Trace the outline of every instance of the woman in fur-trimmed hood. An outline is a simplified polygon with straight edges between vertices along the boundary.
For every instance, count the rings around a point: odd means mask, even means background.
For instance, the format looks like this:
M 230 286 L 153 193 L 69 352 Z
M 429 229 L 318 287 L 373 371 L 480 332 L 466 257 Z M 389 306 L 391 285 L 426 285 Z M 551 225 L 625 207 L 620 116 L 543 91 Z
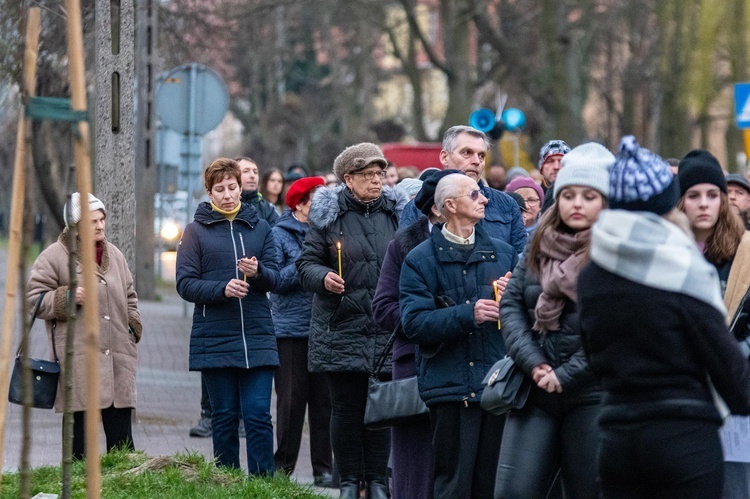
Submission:
M 367 480 L 368 497 L 386 498 L 386 471 L 389 448 L 389 430 L 366 430 L 363 421 L 369 374 L 375 361 L 386 345 L 390 332 L 379 328 L 373 320 L 371 304 L 386 249 L 397 228 L 399 212 L 407 200 L 405 196 L 382 185 L 382 177 L 387 163 L 380 148 L 376 144 L 363 143 L 346 148 L 334 161 L 334 173 L 345 185 L 332 189 L 320 189 L 315 193 L 310 212 L 310 226 L 302 253 L 296 262 L 303 289 L 314 293 L 309 341 L 308 366 L 311 372 L 324 372 L 331 392 L 332 404 L 331 437 L 334 453 L 340 471 L 342 497 L 358 497 L 358 485 L 361 478 Z M 341 276 L 339 276 L 338 243 L 341 248 Z

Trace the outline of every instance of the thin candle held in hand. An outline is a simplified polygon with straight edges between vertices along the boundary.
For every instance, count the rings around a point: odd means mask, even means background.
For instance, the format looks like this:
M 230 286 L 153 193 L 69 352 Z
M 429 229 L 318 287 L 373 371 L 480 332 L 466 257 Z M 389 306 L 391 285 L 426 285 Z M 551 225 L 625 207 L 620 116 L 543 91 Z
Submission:
M 498 288 L 498 284 L 497 281 L 493 281 L 493 283 L 494 297 L 495 301 L 499 303 L 500 299 Z M 497 325 L 499 331 L 501 328 L 501 323 L 500 318 L 498 318 Z
M 339 277 L 343 278 L 342 271 L 342 256 L 341 243 L 337 241 L 338 266 L 338 273 Z

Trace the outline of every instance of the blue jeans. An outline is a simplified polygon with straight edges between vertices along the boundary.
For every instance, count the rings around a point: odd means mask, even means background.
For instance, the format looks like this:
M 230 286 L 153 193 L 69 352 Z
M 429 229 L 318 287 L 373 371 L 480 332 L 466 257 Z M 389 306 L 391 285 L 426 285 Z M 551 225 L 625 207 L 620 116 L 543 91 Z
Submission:
M 240 468 L 238 427 L 241 414 L 245 423 L 248 470 L 251 475 L 272 475 L 274 471 L 273 444 L 273 429 L 270 410 L 273 375 L 275 367 L 263 367 L 251 369 L 231 368 L 203 369 L 203 373 L 212 406 L 212 432 L 214 456 L 220 466 Z

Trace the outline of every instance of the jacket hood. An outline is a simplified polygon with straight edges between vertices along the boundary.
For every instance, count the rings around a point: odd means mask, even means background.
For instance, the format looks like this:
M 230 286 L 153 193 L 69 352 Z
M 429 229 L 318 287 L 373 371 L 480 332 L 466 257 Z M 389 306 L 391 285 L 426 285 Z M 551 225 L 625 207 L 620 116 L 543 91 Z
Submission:
M 345 211 L 349 209 L 348 202 L 345 198 L 344 191 L 347 187 L 343 184 L 333 188 L 325 188 L 317 189 L 313 197 L 309 216 L 311 224 L 324 229 L 328 227 Z M 384 210 L 395 214 L 400 217 L 404 207 L 409 202 L 409 197 L 401 191 L 393 189 L 383 185 L 381 198 L 383 202 L 382 206 Z
M 282 228 L 290 232 L 296 232 L 300 233 L 304 235 L 307 231 L 309 225 L 298 220 L 293 216 L 291 211 L 285 211 L 277 221 L 275 226 Z
M 216 222 L 227 220 L 222 214 L 212 209 L 210 202 L 201 202 L 198 206 L 195 213 L 195 221 L 204 225 L 209 225 Z M 243 202 L 241 207 L 234 220 L 242 221 L 253 227 L 257 224 L 260 219 L 256 210 L 251 204 Z

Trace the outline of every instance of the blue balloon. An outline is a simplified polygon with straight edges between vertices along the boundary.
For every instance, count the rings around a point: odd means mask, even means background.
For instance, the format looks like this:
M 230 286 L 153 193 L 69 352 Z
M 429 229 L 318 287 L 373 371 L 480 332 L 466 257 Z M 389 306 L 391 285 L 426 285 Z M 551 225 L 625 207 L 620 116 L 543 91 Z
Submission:
M 519 131 L 520 129 L 524 127 L 526 121 L 525 114 L 520 110 L 516 108 L 509 108 L 504 110 L 501 116 L 501 118 L 505 125 L 506 129 L 511 132 Z

